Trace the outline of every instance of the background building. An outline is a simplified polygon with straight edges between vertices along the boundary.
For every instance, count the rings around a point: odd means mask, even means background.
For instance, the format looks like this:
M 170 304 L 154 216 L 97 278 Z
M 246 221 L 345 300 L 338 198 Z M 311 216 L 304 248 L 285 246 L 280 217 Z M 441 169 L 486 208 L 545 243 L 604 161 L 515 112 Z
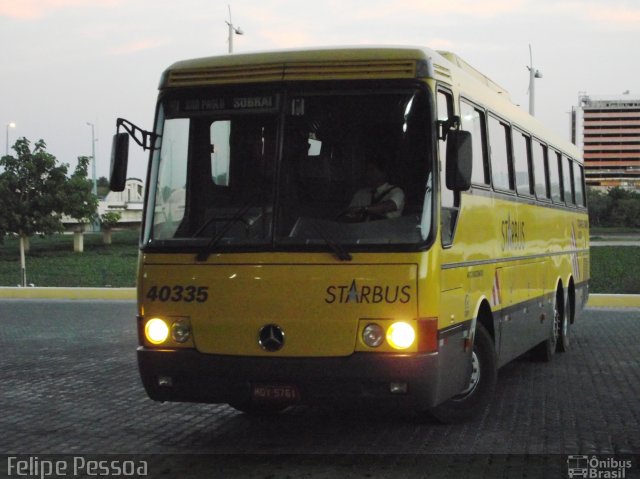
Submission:
M 640 97 L 626 93 L 616 96 L 594 96 L 583 94 L 579 96 L 579 104 L 574 108 L 572 129 L 574 142 L 582 151 L 584 160 L 586 183 L 590 186 L 606 188 L 617 186 L 634 189 L 640 189 Z
M 118 223 L 118 228 L 139 228 L 142 221 L 144 194 L 144 184 L 141 179 L 131 178 L 127 179 L 124 191 L 120 192 L 109 191 L 105 197 L 99 199 L 98 210 L 98 216 L 111 211 L 120 213 L 121 217 Z M 74 218 L 63 216 L 63 223 L 67 231 L 72 231 L 77 227 L 78 223 Z M 86 231 L 92 231 L 92 226 L 88 225 Z
M 121 214 L 121 218 L 119 222 L 119 226 L 124 227 L 139 227 L 141 223 L 142 218 L 144 195 L 144 184 L 141 179 L 132 178 L 126 179 L 125 189 L 121 192 L 116 192 L 110 191 L 105 198 L 100 200 L 98 208 L 98 214 L 101 215 L 109 211 L 114 211 Z

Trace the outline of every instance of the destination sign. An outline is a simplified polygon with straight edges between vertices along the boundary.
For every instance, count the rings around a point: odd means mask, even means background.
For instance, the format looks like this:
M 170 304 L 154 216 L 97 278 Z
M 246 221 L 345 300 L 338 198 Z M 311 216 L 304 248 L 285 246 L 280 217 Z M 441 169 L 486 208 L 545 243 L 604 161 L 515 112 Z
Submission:
M 256 96 L 234 96 L 182 99 L 171 102 L 167 105 L 167 109 L 172 115 L 185 114 L 228 113 L 241 111 L 254 112 L 272 112 L 277 110 L 279 106 L 279 95 L 258 95 Z

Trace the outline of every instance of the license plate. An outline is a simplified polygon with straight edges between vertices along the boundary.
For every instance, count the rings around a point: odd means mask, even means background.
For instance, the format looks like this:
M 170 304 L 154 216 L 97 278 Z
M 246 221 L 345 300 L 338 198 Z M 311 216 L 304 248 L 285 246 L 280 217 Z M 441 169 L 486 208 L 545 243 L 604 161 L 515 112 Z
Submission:
M 270 385 L 254 384 L 252 387 L 252 398 L 257 401 L 289 402 L 300 401 L 300 393 L 298 387 L 293 385 Z

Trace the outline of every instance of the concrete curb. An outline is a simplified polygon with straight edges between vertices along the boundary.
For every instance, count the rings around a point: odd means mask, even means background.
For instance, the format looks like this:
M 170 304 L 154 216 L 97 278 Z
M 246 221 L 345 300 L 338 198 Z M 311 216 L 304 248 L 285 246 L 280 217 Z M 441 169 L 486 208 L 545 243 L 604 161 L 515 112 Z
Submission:
M 588 307 L 599 308 L 640 308 L 640 295 L 618 294 L 620 295 L 608 294 L 590 294 L 589 296 Z
M 30 287 L 26 288 L 16 287 L 0 287 L 0 299 L 49 299 L 86 300 L 136 300 L 136 288 L 75 288 L 53 287 Z M 588 307 L 599 308 L 640 308 L 640 295 L 591 294 L 589 297 Z
M 75 288 L 53 287 L 0 287 L 0 299 L 57 299 L 80 300 L 136 300 L 136 288 Z

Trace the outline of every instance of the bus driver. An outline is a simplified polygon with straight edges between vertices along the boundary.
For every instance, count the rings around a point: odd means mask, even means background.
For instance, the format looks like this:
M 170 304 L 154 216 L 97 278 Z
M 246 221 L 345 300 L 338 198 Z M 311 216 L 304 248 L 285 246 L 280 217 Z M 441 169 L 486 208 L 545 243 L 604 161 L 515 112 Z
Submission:
M 405 200 L 405 196 L 403 190 L 399 187 L 390 184 L 384 170 L 378 162 L 370 162 L 366 165 L 365 174 L 365 181 L 367 186 L 356 191 L 345 214 L 347 219 L 354 222 L 381 219 L 392 219 L 400 217 L 404 208 Z

